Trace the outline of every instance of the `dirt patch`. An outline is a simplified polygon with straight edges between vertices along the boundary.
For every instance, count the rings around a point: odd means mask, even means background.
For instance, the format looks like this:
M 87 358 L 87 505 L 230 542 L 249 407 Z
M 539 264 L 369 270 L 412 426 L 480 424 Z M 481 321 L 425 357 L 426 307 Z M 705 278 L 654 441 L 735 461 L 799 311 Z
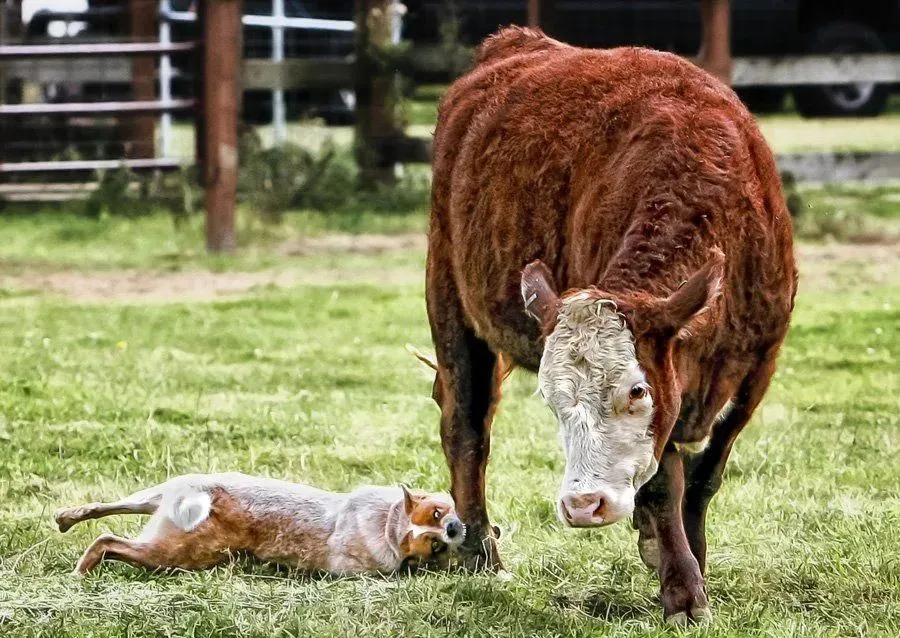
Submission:
M 68 271 L 54 272 L 19 270 L 13 275 L 0 274 L 0 288 L 13 291 L 22 290 L 42 294 L 61 295 L 71 300 L 88 302 L 112 300 L 152 303 L 184 301 L 206 301 L 243 295 L 255 289 L 266 287 L 288 288 L 300 285 L 332 285 L 346 283 L 408 285 L 422 283 L 424 276 L 420 271 L 403 268 L 360 269 L 356 268 L 304 268 L 298 265 L 252 272 L 213 272 L 200 270 L 175 272 L 130 269 L 114 271 Z M 288 256 L 299 256 L 325 253 L 372 254 L 418 249 L 425 250 L 426 237 L 420 233 L 396 236 L 380 235 L 353 236 L 349 235 L 326 236 L 295 241 L 278 248 L 278 253 Z
M 301 285 L 332 285 L 344 283 L 369 283 L 408 284 L 421 282 L 423 275 L 404 269 L 383 269 L 376 272 L 362 272 L 358 270 L 318 269 L 313 271 L 298 269 L 286 269 L 255 272 L 232 272 L 216 273 L 205 271 L 190 271 L 174 273 L 130 270 L 111 272 L 67 272 L 0 277 L 0 286 L 13 289 L 33 290 L 45 294 L 58 294 L 75 301 L 106 301 L 110 300 L 152 303 L 186 301 L 206 301 L 243 295 L 255 289 L 266 287 L 288 288 Z
M 304 255 L 331 252 L 340 252 L 360 254 L 375 254 L 393 251 L 417 249 L 425 250 L 427 243 L 426 235 L 421 233 L 398 235 L 329 235 L 288 242 L 279 247 L 278 253 L 288 256 Z
M 267 287 L 288 288 L 301 285 L 371 284 L 410 285 L 420 284 L 425 276 L 419 269 L 398 267 L 374 269 L 352 268 L 304 268 L 300 265 L 254 272 L 226 272 L 192 271 L 174 272 L 131 270 L 104 272 L 67 271 L 59 272 L 20 271 L 13 275 L 0 274 L 0 289 L 33 291 L 37 294 L 60 295 L 75 301 L 86 302 L 117 301 L 151 303 L 186 301 L 207 301 L 244 295 L 256 289 Z M 849 244 L 813 245 L 798 245 L 801 291 L 837 291 L 855 285 L 883 285 L 900 280 L 900 245 L 853 245 Z M 279 252 L 284 255 L 384 253 L 393 251 L 424 250 L 427 241 L 422 233 L 396 236 L 376 235 L 357 236 L 337 235 L 308 239 L 280 247 Z

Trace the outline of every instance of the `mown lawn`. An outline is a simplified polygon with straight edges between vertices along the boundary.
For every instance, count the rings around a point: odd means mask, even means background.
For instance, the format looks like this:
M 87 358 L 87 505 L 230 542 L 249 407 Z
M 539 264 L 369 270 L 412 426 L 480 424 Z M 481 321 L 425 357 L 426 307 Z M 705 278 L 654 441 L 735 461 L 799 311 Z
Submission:
M 54 226 L 43 217 L 6 219 L 0 231 L 0 273 L 18 277 L 33 271 L 78 270 L 87 278 L 125 267 L 144 270 L 220 270 L 222 277 L 289 264 L 307 274 L 304 286 L 251 288 L 233 297 L 200 302 L 188 298 L 79 301 L 13 285 L 0 286 L 0 636 L 104 638 L 115 636 L 653 636 L 680 633 L 662 626 L 656 579 L 637 559 L 636 534 L 627 523 L 596 531 L 565 531 L 555 519 L 552 501 L 564 468 L 551 414 L 533 394 L 536 380 L 526 373 L 512 375 L 496 424 L 489 487 L 490 509 L 504 532 L 500 549 L 513 578 L 439 573 L 415 578 L 312 578 L 247 563 L 202 573 L 150 574 L 112 562 L 82 581 L 68 576 L 78 556 L 94 536 L 107 529 L 130 535 L 139 529 L 138 518 L 104 519 L 59 535 L 50 522 L 55 507 L 115 497 L 181 472 L 238 470 L 344 489 L 362 483 L 406 483 L 441 490 L 449 483 L 440 448 L 430 374 L 403 349 L 408 341 L 427 350 L 430 340 L 423 302 L 421 246 L 366 254 L 292 254 L 245 248 L 237 258 L 210 261 L 199 252 L 196 226 L 173 236 L 165 218 L 88 221 L 63 216 Z M 763 407 L 736 446 L 725 484 L 711 512 L 709 587 L 716 622 L 690 633 L 702 636 L 900 636 L 900 333 L 900 269 L 836 257 L 828 262 L 831 276 L 809 271 L 777 377 Z M 334 223 L 293 216 L 284 228 L 257 236 L 264 248 L 279 245 L 305 230 L 326 233 Z M 335 282 L 334 264 L 346 264 L 348 276 Z M 422 216 L 404 221 L 402 228 L 421 227 Z

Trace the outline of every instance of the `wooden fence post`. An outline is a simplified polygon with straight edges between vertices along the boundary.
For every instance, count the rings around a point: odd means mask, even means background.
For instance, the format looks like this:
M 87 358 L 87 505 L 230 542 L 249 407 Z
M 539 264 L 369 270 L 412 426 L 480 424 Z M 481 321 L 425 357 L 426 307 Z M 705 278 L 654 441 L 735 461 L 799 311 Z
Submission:
M 238 128 L 241 99 L 240 73 L 242 56 L 242 0 L 199 0 L 200 23 L 202 27 L 202 92 L 199 118 L 203 122 L 198 128 L 198 135 L 202 134 L 203 140 L 198 139 L 198 145 L 203 147 L 200 155 L 205 207 L 207 249 L 212 253 L 231 252 L 235 247 L 235 208 L 238 172 Z
M 703 0 L 701 6 L 702 41 L 697 60 L 697 64 L 726 83 L 730 85 L 732 74 L 732 61 L 730 41 L 730 0 Z
M 527 26 L 533 28 L 539 28 L 546 33 L 550 34 L 554 31 L 555 4 L 555 0 L 528 0 L 527 5 Z
M 378 51 L 391 45 L 391 20 L 392 0 L 354 0 L 354 18 L 356 25 L 355 49 L 356 55 L 355 89 L 356 99 L 355 155 L 360 171 L 361 186 L 369 188 L 379 184 L 392 184 L 395 180 L 394 169 L 396 140 L 403 136 L 403 132 L 397 111 L 397 89 L 394 75 L 384 68 L 383 59 L 379 60 Z
M 146 159 L 155 157 L 155 133 L 156 117 L 152 115 L 137 115 L 126 121 L 129 125 L 125 127 L 128 132 L 128 157 L 135 159 Z M 128 9 L 129 31 L 132 40 L 136 42 L 156 40 L 157 2 L 145 0 L 130 0 Z M 155 82 L 156 61 L 154 56 L 137 56 L 131 60 L 132 86 L 132 99 L 139 101 L 152 101 L 156 99 Z

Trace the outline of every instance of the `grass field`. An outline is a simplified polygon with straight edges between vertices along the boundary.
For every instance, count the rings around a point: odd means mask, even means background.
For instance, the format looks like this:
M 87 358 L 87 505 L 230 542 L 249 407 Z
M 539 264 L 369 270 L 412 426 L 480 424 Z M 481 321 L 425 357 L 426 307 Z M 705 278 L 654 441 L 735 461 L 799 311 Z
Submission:
M 55 507 L 117 496 L 181 472 L 235 470 L 299 480 L 338 490 L 369 482 L 444 489 L 449 480 L 439 445 L 436 408 L 430 400 L 431 375 L 403 350 L 406 343 L 430 347 L 422 287 L 423 244 L 421 214 L 393 219 L 332 219 L 303 212 L 276 230 L 244 226 L 245 246 L 236 258 L 212 260 L 202 255 L 196 222 L 174 234 L 166 217 L 89 220 L 62 215 L 3 219 L 0 239 L 0 635 L 11 638 L 245 636 L 653 636 L 680 633 L 662 626 L 656 579 L 637 559 L 636 534 L 627 523 L 596 531 L 565 531 L 555 519 L 552 501 L 564 468 L 551 414 L 534 395 L 535 378 L 514 373 L 496 423 L 488 492 L 493 516 L 504 532 L 500 549 L 513 578 L 507 582 L 485 575 L 436 574 L 413 578 L 313 578 L 264 566 L 241 564 L 202 573 L 149 574 L 112 562 L 82 581 L 68 576 L 76 559 L 93 537 L 105 530 L 134 533 L 139 519 L 105 519 L 60 535 L 50 524 Z M 716 621 L 689 633 L 701 636 L 900 636 L 900 395 L 898 391 L 900 276 L 898 245 L 857 246 L 802 245 L 803 283 L 793 327 L 768 399 L 738 443 L 711 515 L 709 586 Z M 810 191 L 813 209 L 869 209 L 873 219 L 897 219 L 891 193 Z M 331 233 L 347 228 L 406 234 L 347 242 Z

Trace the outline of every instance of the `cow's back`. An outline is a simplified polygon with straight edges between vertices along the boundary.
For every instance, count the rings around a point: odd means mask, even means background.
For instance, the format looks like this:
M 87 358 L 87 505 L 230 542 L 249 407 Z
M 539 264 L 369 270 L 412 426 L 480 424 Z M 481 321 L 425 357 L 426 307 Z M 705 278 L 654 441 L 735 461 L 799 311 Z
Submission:
M 545 261 L 562 289 L 600 284 L 619 268 L 621 285 L 635 284 L 654 294 L 667 294 L 703 262 L 713 245 L 723 249 L 728 259 L 727 284 L 738 288 L 750 281 L 768 281 L 768 301 L 789 307 L 793 274 L 790 231 L 771 154 L 747 112 L 732 93 L 709 76 L 675 56 L 640 49 L 588 50 L 567 46 L 527 30 L 507 29 L 485 42 L 477 68 L 454 84 L 441 106 L 436 134 L 429 267 L 450 269 L 469 325 L 497 351 L 504 351 L 526 367 L 537 368 L 541 349 L 536 325 L 524 314 L 518 288 L 522 266 L 535 258 Z M 754 295 L 740 295 L 729 308 L 731 324 L 750 321 Z M 749 327 L 754 334 L 778 329 L 774 325 Z

